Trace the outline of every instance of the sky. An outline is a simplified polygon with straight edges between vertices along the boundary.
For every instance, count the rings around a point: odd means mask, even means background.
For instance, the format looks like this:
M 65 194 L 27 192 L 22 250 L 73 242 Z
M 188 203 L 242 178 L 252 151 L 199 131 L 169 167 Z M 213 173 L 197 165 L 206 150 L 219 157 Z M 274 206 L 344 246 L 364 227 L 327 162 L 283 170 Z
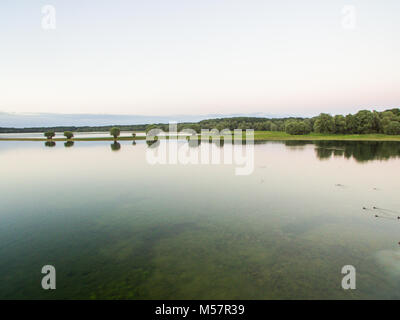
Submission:
M 177 114 L 197 115 L 208 114 L 263 113 L 267 114 L 312 116 L 320 113 L 343 114 L 363 109 L 383 110 L 400 106 L 400 0 L 329 1 L 305 0 L 240 0 L 126 0 L 101 1 L 89 0 L 1 0 L 0 5 L 0 112 L 33 113 L 124 114 L 162 116 Z M 51 24 L 53 15 L 42 8 L 50 4 L 55 10 L 55 25 Z

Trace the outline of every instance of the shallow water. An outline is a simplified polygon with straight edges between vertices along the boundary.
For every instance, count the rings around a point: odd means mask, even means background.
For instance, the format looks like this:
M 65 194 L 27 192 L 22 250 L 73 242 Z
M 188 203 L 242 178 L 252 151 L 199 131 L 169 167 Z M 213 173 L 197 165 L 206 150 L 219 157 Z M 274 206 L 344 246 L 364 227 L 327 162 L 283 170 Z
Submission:
M 0 284 L 0 299 L 102 298 L 107 299 L 307 299 L 400 298 L 400 221 L 396 218 L 400 208 L 400 142 L 304 142 L 298 141 L 257 143 L 254 147 L 255 157 L 254 173 L 247 176 L 235 176 L 234 165 L 149 165 L 145 156 L 148 145 L 143 141 L 122 141 L 118 147 L 110 142 L 76 142 L 68 148 L 62 141 L 50 148 L 41 142 L 1 142 L 0 147 Z M 54 265 L 57 271 L 57 290 L 44 291 L 41 287 L 41 267 L 47 264 Z M 343 290 L 341 286 L 343 265 L 353 265 L 357 271 L 357 290 Z
M 38 133 L 0 133 L 0 138 L 26 138 L 24 139 L 33 138 L 45 138 L 44 133 L 36 132 Z M 77 138 L 95 138 L 110 137 L 110 136 L 109 132 L 74 132 L 74 137 Z M 122 137 L 130 137 L 132 136 L 132 132 L 128 132 L 122 131 L 120 135 Z M 55 137 L 53 138 L 65 138 L 64 133 L 65 132 L 55 132 Z M 135 134 L 138 136 L 145 136 L 145 132 L 139 132 Z

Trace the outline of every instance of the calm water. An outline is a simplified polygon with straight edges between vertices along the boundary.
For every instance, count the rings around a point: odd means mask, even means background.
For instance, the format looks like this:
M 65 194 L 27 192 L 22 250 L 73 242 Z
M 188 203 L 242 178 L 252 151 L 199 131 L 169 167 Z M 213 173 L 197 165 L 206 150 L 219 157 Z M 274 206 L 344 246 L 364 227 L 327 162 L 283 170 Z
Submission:
M 42 133 L 0 133 L 0 138 L 44 138 L 44 134 Z M 74 132 L 74 137 L 77 138 L 89 138 L 104 137 L 108 137 L 110 136 L 109 132 Z M 132 132 L 126 132 L 122 131 L 120 135 L 122 137 L 130 137 L 132 136 Z M 65 138 L 64 136 L 64 132 L 55 132 L 55 138 Z M 138 136 L 145 136 L 145 132 L 139 132 L 135 134 Z
M 149 146 L 143 141 L 127 141 L 112 147 L 110 142 L 77 142 L 68 148 L 60 141 L 53 147 L 47 147 L 41 142 L 4 142 L 0 143 L 0 298 L 18 298 L 193 299 L 253 299 L 400 298 L 400 221 L 396 219 L 400 212 L 400 144 L 385 142 L 268 142 L 255 144 L 255 171 L 249 176 L 234 176 L 234 165 L 149 165 L 144 154 Z M 57 272 L 57 289 L 52 291 L 41 290 L 41 267 L 47 264 L 55 265 Z M 344 291 L 341 287 L 341 267 L 351 264 L 357 269 L 357 289 Z

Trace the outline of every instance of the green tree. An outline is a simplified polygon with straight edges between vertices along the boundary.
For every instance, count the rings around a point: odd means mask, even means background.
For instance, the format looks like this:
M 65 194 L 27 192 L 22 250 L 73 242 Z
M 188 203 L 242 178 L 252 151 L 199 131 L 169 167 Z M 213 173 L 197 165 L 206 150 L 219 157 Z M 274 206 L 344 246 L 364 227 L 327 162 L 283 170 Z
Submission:
M 293 135 L 301 135 L 310 133 L 310 131 L 309 127 L 307 123 L 303 121 L 293 120 L 288 120 L 285 125 L 285 129 L 286 133 Z
M 374 133 L 378 132 L 375 124 L 375 118 L 372 112 L 368 110 L 361 110 L 355 115 L 356 129 L 356 133 L 363 134 Z
M 261 122 L 259 122 L 254 125 L 254 130 L 259 131 L 265 130 L 264 129 L 264 124 Z
M 349 114 L 345 116 L 346 126 L 346 133 L 349 134 L 355 133 L 357 130 L 357 126 L 356 121 L 354 115 L 350 114 Z
M 47 139 L 51 140 L 55 135 L 55 132 L 53 131 L 48 131 L 44 133 L 44 135 Z
M 74 136 L 73 132 L 69 131 L 65 131 L 64 134 L 64 136 L 68 139 L 72 139 Z
M 145 130 L 146 134 L 151 130 L 154 129 L 160 128 L 160 127 L 154 124 L 149 124 L 151 125 L 147 125 Z
M 110 130 L 110 135 L 114 137 L 114 139 L 115 141 L 120 134 L 120 128 L 116 127 L 112 127 Z
M 313 123 L 312 123 L 311 119 L 307 119 L 303 120 L 303 121 L 305 128 L 305 134 L 309 134 L 311 132 L 313 127 Z
M 342 115 L 336 115 L 334 118 L 335 129 L 335 133 L 342 134 L 346 133 L 346 120 L 344 116 Z
M 391 122 L 396 120 L 396 118 L 395 114 L 390 111 L 384 111 L 386 112 L 382 112 L 380 116 L 381 116 L 381 122 L 382 132 L 386 134 L 387 128 L 390 123 Z
M 271 129 L 272 121 L 265 121 L 264 124 L 264 130 L 271 131 L 272 131 Z
M 325 113 L 321 113 L 316 119 L 314 125 L 314 131 L 318 133 L 334 133 L 335 124 L 334 121 L 333 117 L 330 115 Z
M 400 135 L 400 122 L 396 121 L 391 121 L 384 129 L 384 133 L 390 135 Z
M 278 127 L 275 123 L 271 122 L 270 129 L 272 131 L 278 131 Z
M 379 112 L 375 111 L 373 111 L 373 131 L 377 133 L 381 133 L 383 132 L 382 123 L 381 125 L 381 120 Z

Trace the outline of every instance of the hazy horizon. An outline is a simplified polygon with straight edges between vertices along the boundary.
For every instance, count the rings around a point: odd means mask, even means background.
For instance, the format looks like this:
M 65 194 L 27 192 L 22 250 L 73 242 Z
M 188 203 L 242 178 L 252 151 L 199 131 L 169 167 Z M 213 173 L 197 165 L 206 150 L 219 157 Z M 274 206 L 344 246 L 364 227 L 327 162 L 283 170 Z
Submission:
M 398 38 L 400 22 L 397 18 L 400 7 L 400 1 L 388 0 L 383 4 L 376 0 L 323 2 L 314 0 L 296 1 L 226 0 L 214 1 L 150 0 L 145 2 L 121 0 L 105 3 L 90 0 L 83 2 L 54 0 L 50 2 L 39 1 L 3 1 L 0 5 L 1 67 L 0 82 L 0 111 L 12 113 L 121 114 L 156 116 L 223 114 L 282 114 L 311 116 L 323 112 L 338 114 L 352 113 L 362 109 L 384 109 L 400 107 L 400 65 L 398 61 L 400 50 Z M 42 28 L 52 13 L 43 7 L 50 4 L 54 10 L 54 29 Z
M 122 114 L 78 113 L 74 114 L 70 113 L 11 113 L 0 111 L 0 128 L 16 128 L 39 127 L 68 126 L 97 126 L 120 125 L 129 125 L 176 122 L 197 122 L 203 120 L 221 118 L 244 117 L 277 118 L 299 117 L 310 118 L 319 114 L 310 115 L 300 114 L 271 114 L 259 112 L 257 113 L 216 114 L 181 114 L 169 115 L 165 116 L 159 115 Z M 380 112 L 390 108 L 373 109 Z M 374 110 L 371 108 L 366 108 L 362 110 Z

